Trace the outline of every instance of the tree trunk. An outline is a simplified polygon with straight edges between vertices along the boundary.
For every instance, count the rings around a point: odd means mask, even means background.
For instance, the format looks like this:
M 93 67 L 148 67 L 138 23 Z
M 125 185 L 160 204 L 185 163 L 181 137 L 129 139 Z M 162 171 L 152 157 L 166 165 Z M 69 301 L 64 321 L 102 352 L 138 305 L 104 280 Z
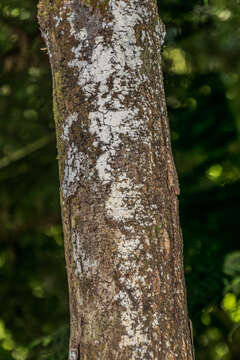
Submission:
M 52 69 L 54 93 L 54 108 L 59 159 L 61 200 L 70 301 L 70 337 L 69 360 L 153 360 L 193 359 L 191 335 L 187 312 L 183 268 L 182 240 L 178 216 L 178 183 L 172 156 L 161 68 L 161 47 L 165 33 L 164 24 L 159 20 L 156 0 L 41 0 L 39 6 L 39 20 L 43 36 L 46 42 Z

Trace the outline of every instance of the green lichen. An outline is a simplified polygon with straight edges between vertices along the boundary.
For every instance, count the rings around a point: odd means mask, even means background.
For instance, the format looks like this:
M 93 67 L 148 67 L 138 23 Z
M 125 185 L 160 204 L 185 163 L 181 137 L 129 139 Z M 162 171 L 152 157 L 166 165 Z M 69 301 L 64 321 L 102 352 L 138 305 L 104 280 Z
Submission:
M 53 89 L 53 107 L 54 117 L 56 128 L 57 141 L 57 145 L 59 157 L 61 160 L 62 156 L 60 155 L 64 153 L 64 143 L 62 139 L 61 138 L 62 130 L 62 126 L 61 126 L 64 120 L 64 115 L 60 105 L 64 103 L 64 98 L 62 92 L 62 84 L 60 72 L 56 71 L 54 74 Z M 63 176 L 63 167 L 61 161 L 58 161 L 59 165 L 59 171 L 60 177 L 62 180 Z
M 59 12 L 60 7 L 63 5 L 64 1 L 65 0 L 56 0 L 53 2 L 52 2 L 49 0 L 40 0 L 38 4 L 38 19 L 40 24 L 42 28 L 48 27 L 53 22 L 51 21 L 54 15 L 54 14 L 58 14 Z
M 108 6 L 110 0 L 81 0 L 82 3 L 90 8 L 95 9 L 93 10 L 98 9 L 103 14 L 106 10 Z
M 48 0 L 41 0 L 38 5 L 38 18 L 40 22 L 41 22 L 46 19 L 49 15 L 53 8 L 52 4 L 50 4 Z
M 54 10 L 52 9 L 58 8 L 63 4 L 63 0 L 56 0 L 53 2 L 49 0 L 41 0 L 39 3 L 38 7 L 40 7 L 44 9 L 46 10 L 44 11 L 50 10 Z
M 158 239 L 160 232 L 160 227 L 156 225 L 155 228 L 155 234 Z
M 60 72 L 56 71 L 54 74 L 54 79 L 53 98 L 53 103 L 54 117 L 56 125 L 56 126 L 63 121 L 63 115 L 60 109 L 59 108 L 59 104 L 63 104 L 64 103 L 64 99 L 62 93 L 62 84 Z

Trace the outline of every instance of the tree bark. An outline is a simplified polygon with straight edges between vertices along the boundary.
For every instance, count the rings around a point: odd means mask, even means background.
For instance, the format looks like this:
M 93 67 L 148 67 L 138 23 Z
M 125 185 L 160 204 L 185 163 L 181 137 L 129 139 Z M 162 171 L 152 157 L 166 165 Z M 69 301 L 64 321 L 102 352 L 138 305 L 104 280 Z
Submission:
M 55 116 L 59 164 L 61 201 L 70 302 L 70 337 L 69 360 L 111 360 L 153 360 L 194 359 L 187 309 L 183 269 L 182 239 L 178 216 L 178 183 L 172 155 L 161 67 L 161 47 L 165 34 L 165 28 L 158 16 L 156 0 L 41 0 L 39 6 L 39 20 L 42 33 L 47 45 L 53 76 L 54 112 Z

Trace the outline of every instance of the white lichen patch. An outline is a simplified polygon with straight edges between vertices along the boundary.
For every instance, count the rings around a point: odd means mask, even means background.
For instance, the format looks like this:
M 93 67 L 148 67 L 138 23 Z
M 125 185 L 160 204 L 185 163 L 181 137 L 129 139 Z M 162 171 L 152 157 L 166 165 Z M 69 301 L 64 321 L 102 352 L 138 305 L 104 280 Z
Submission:
M 145 5 L 140 5 L 137 0 L 132 0 L 127 2 L 122 0 L 118 1 L 110 0 L 108 9 L 112 16 L 112 21 L 101 24 L 104 31 L 110 30 L 112 34 L 111 38 L 107 42 L 101 34 L 95 37 L 93 46 L 89 44 L 88 30 L 85 26 L 76 30 L 74 24 L 76 14 L 72 11 L 67 19 L 70 25 L 70 33 L 77 41 L 79 45 L 72 47 L 73 58 L 67 65 L 78 69 L 78 83 L 83 91 L 87 99 L 91 97 L 93 101 L 94 110 L 89 113 L 90 127 L 90 133 L 95 136 L 96 140 L 94 144 L 100 147 L 104 156 L 100 155 L 101 159 L 97 161 L 96 168 L 99 177 L 104 184 L 110 182 L 114 179 L 114 175 L 111 169 L 111 163 L 115 156 L 121 142 L 122 135 L 127 136 L 133 141 L 141 140 L 143 131 L 146 131 L 146 120 L 139 113 L 139 109 L 136 105 L 135 94 L 142 83 L 148 81 L 148 77 L 141 75 L 141 68 L 143 64 L 142 57 L 143 48 L 137 44 L 135 30 L 135 26 L 144 22 L 149 18 L 151 14 L 149 9 Z M 91 55 L 88 61 L 83 55 L 89 48 Z M 146 144 L 150 146 L 149 140 L 145 140 Z M 110 78 L 113 86 L 109 87 Z M 144 39 L 145 33 L 143 30 L 142 38 Z M 123 104 L 127 101 L 129 105 Z
M 137 257 L 139 256 L 139 250 L 141 242 L 141 236 L 129 237 L 119 233 L 118 251 L 117 258 L 119 262 L 118 267 L 121 277 L 118 279 L 121 284 L 121 289 L 115 297 L 115 300 L 118 301 L 121 307 L 121 323 L 125 330 L 125 334 L 121 338 L 119 345 L 121 349 L 128 347 L 135 349 L 131 359 L 139 358 L 143 359 L 151 347 L 151 340 L 148 335 L 149 331 L 146 325 L 148 322 L 147 315 L 143 313 L 143 289 L 145 287 L 147 272 L 142 272 L 137 261 Z
M 151 347 L 151 341 L 145 328 L 143 321 L 147 320 L 141 313 L 141 321 L 137 326 L 136 324 L 139 319 L 139 311 L 133 310 L 132 302 L 127 294 L 121 301 L 121 305 L 124 309 L 121 314 L 121 321 L 124 326 L 126 330 L 126 335 L 122 336 L 120 344 L 118 345 L 122 348 L 130 346 L 135 348 L 138 347 L 142 354 L 146 355 L 149 344 Z
M 107 216 L 117 222 L 122 222 L 124 229 L 130 233 L 135 234 L 135 230 L 134 226 L 130 225 L 128 221 L 133 220 L 142 228 L 143 235 L 145 232 L 144 228 L 149 227 L 156 225 L 156 215 L 158 211 L 156 204 L 149 204 L 148 206 L 144 206 L 142 202 L 143 190 L 144 184 L 136 184 L 135 180 L 128 178 L 127 174 L 123 173 L 122 175 L 118 176 L 115 180 L 111 185 L 111 190 L 108 198 L 105 203 L 106 213 L 107 211 Z M 147 239 L 148 244 L 149 246 L 149 240 Z
M 149 205 L 149 209 L 144 208 L 141 200 L 143 184 L 137 184 L 124 173 L 112 183 L 109 197 L 105 204 L 108 216 L 117 222 L 121 222 L 124 229 L 128 234 L 119 233 L 117 243 L 116 265 L 121 275 L 119 281 L 121 284 L 121 289 L 115 298 L 119 303 L 121 307 L 121 323 L 125 330 L 125 334 L 121 337 L 120 348 L 129 347 L 134 348 L 135 351 L 132 359 L 141 359 L 148 354 L 151 347 L 151 340 L 148 335 L 148 330 L 146 324 L 149 324 L 149 320 L 143 310 L 143 300 L 146 295 L 147 283 L 147 278 L 152 272 L 151 266 L 153 258 L 151 253 L 146 251 L 143 255 L 144 244 L 150 249 L 149 240 L 145 233 L 144 227 L 155 223 L 156 214 L 157 208 L 156 204 Z M 152 326 L 153 330 L 159 327 L 158 313 L 153 313 Z M 148 292 L 149 298 L 153 296 L 150 285 Z M 133 222 L 139 226 L 142 231 L 137 231 Z M 141 256 L 144 256 L 144 260 L 139 260 Z M 144 269 L 140 268 L 144 263 Z
M 143 302 L 143 289 L 146 288 L 146 278 L 151 271 L 151 267 L 141 270 L 138 260 L 140 252 L 143 248 L 143 243 L 149 244 L 149 241 L 144 232 L 139 234 L 135 232 L 135 227 L 127 222 L 131 221 L 135 221 L 144 228 L 145 224 L 154 224 L 154 213 L 155 207 L 151 208 L 149 213 L 143 206 L 141 200 L 141 192 L 142 184 L 135 184 L 133 180 L 128 178 L 126 174 L 122 174 L 111 186 L 111 191 L 108 199 L 105 205 L 108 216 L 118 222 L 122 222 L 124 228 L 129 235 L 120 234 L 117 244 L 117 266 L 121 276 L 119 280 L 122 285 L 122 289 L 126 289 L 126 291 L 120 290 L 115 299 L 119 301 L 122 307 L 121 314 L 121 322 L 125 329 L 126 334 L 121 337 L 120 348 L 130 346 L 135 348 L 137 352 L 143 356 L 147 354 L 148 350 L 151 345 L 151 340 L 148 336 L 148 332 L 146 329 L 147 317 L 144 315 L 142 306 Z M 145 256 L 145 264 L 152 262 L 152 255 L 147 252 Z M 158 325 L 156 316 L 153 322 L 153 328 Z M 136 311 L 136 302 L 139 308 Z
M 97 260 L 92 258 L 85 252 L 84 247 L 82 243 L 82 239 L 78 231 L 73 230 L 72 233 L 72 238 L 71 240 L 73 248 L 73 258 L 75 266 L 75 274 L 81 276 L 84 272 L 86 276 L 89 272 L 91 274 L 97 271 L 99 265 Z
M 60 24 L 62 20 L 63 20 L 61 16 L 54 16 L 55 24 L 56 29 Z
M 77 351 L 75 350 L 70 350 L 69 353 L 68 360 L 77 360 Z
M 153 319 L 152 326 L 155 328 L 159 326 L 159 319 L 157 313 L 154 313 L 153 315 Z
M 109 111 L 105 107 L 105 101 L 98 103 L 100 112 L 91 112 L 89 115 L 89 119 L 91 120 L 90 131 L 91 134 L 95 135 L 96 140 L 94 144 L 97 146 L 100 144 L 103 153 L 96 162 L 96 167 L 99 177 L 103 183 L 107 183 L 113 180 L 113 174 L 111 166 L 111 161 L 113 160 L 122 141 L 120 136 L 126 135 L 133 141 L 139 139 L 140 122 L 133 119 L 137 119 L 138 112 L 138 108 L 133 109 Z M 115 100 L 112 105 L 112 107 L 121 107 L 121 104 Z M 99 126 L 99 122 L 101 122 L 101 126 Z
M 76 112 L 74 112 L 74 113 L 68 116 L 65 120 L 63 124 L 62 139 L 66 141 L 69 141 L 69 133 L 71 126 L 72 128 L 73 123 L 77 121 L 78 117 L 78 113 Z
M 160 42 L 161 47 L 164 43 L 166 35 L 166 30 L 164 25 L 160 20 L 160 18 L 155 28 L 155 32 L 159 38 Z
M 81 175 L 85 174 L 88 168 L 89 158 L 88 160 L 88 155 L 84 153 L 79 151 L 77 146 L 73 143 L 72 142 L 69 146 L 66 157 L 65 161 L 64 172 L 64 176 L 63 180 L 62 187 L 63 198 L 66 198 L 74 194 L 79 184 L 80 179 Z
M 143 207 L 141 204 L 140 192 L 139 191 L 142 185 L 136 185 L 131 179 L 127 178 L 126 174 L 122 174 L 118 179 L 118 181 L 114 182 L 111 187 L 111 192 L 109 197 L 105 204 L 105 207 L 107 211 L 107 215 L 112 218 L 116 221 L 122 221 L 134 219 L 136 214 L 136 210 L 143 211 Z M 131 200 L 131 204 L 129 204 L 129 200 Z

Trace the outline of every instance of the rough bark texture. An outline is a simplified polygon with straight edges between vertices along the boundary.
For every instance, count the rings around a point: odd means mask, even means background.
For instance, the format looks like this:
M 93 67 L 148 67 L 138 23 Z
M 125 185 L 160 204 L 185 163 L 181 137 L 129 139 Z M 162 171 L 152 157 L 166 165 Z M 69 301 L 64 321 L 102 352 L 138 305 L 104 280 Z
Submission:
M 43 36 L 46 42 L 52 68 L 54 92 L 54 102 L 60 174 L 62 212 L 69 286 L 71 326 L 69 360 L 76 360 L 153 360 L 193 359 L 193 351 L 187 311 L 182 258 L 182 240 L 178 217 L 178 183 L 172 156 L 161 68 L 161 47 L 165 33 L 164 25 L 159 19 L 155 0 L 41 0 L 39 7 L 39 20 Z

